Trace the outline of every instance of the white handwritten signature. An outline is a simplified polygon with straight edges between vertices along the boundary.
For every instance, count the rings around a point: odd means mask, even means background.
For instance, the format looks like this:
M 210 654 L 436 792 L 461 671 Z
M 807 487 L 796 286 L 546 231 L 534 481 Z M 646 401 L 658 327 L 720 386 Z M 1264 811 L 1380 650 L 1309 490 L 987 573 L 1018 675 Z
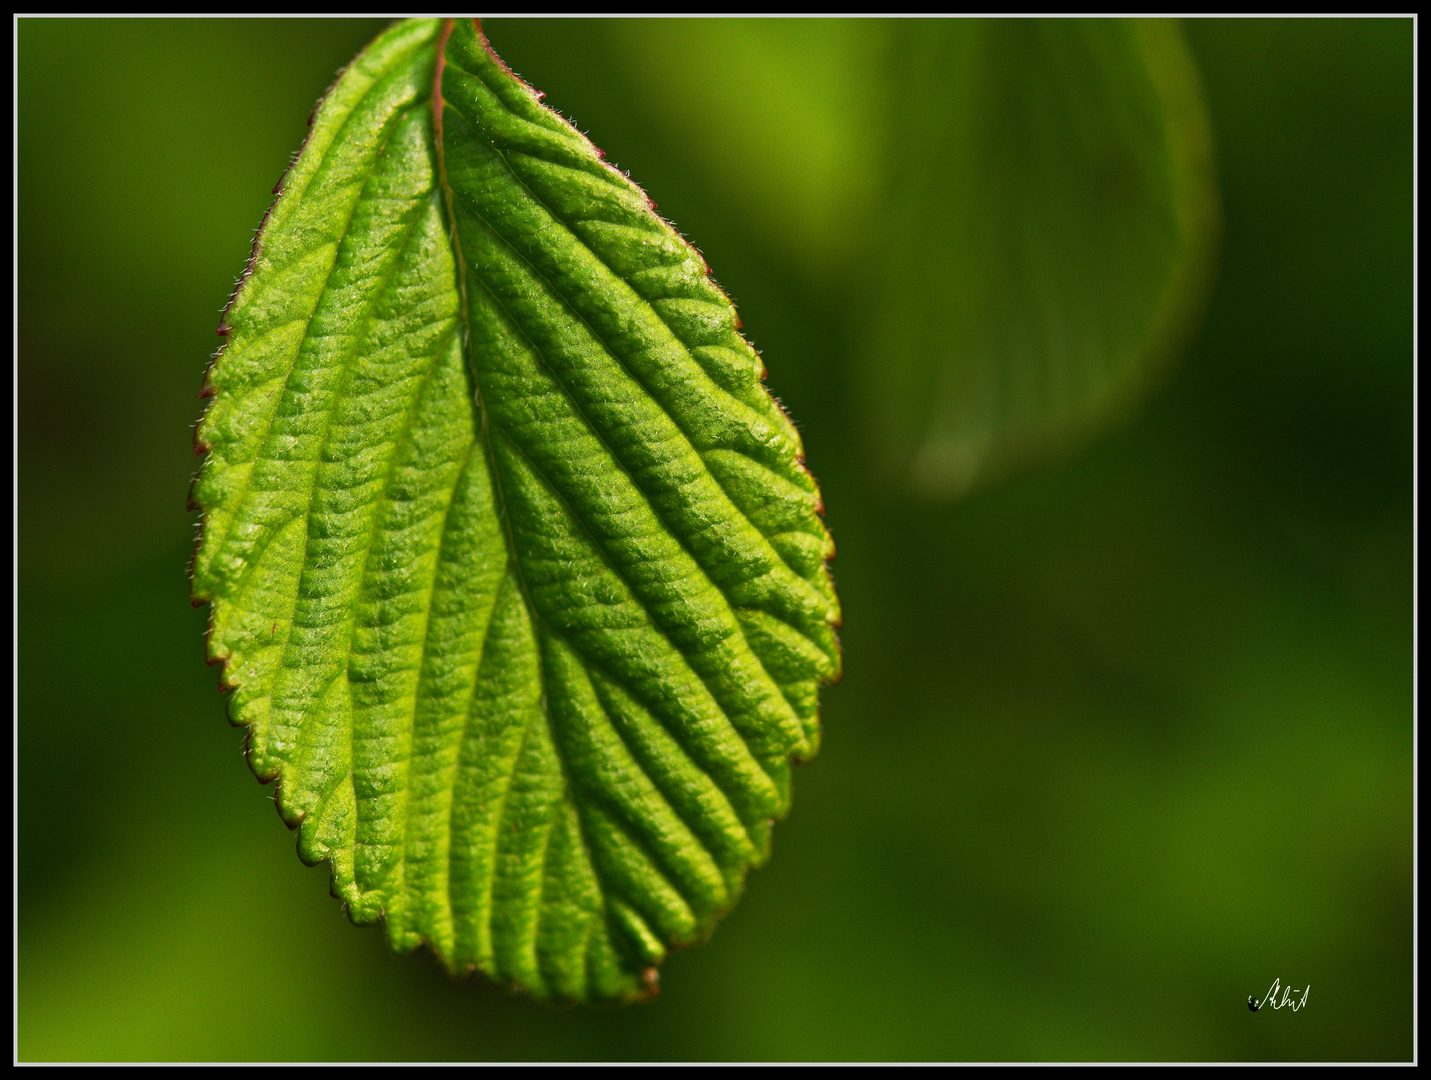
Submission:
M 1300 998 L 1293 996 L 1297 993 L 1292 987 L 1281 987 L 1280 979 L 1276 979 L 1270 988 L 1266 996 L 1258 1003 L 1252 995 L 1248 997 L 1248 1010 L 1255 1012 L 1270 1002 L 1272 1008 L 1277 1009 L 1289 1006 L 1294 1013 L 1305 1006 L 1310 989 L 1310 984 L 1301 992 Z

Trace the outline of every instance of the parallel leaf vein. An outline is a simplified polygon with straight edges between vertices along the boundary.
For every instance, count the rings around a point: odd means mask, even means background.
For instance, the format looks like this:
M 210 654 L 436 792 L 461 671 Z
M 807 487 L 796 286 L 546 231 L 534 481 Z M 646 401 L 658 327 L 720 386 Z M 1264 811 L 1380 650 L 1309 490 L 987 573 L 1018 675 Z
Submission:
M 349 210 L 342 227 L 333 242 L 334 257 L 325 274 L 323 286 L 314 293 L 313 305 L 306 318 L 304 334 L 297 344 L 289 361 L 282 388 L 286 391 L 304 346 L 310 339 L 313 319 L 330 283 L 337 266 L 337 255 L 363 200 L 362 195 L 373 178 L 371 172 Z M 237 509 L 244 503 L 251 488 L 256 468 L 251 468 L 244 478 L 243 486 L 234 497 L 232 505 Z M 274 424 L 278 416 L 280 397 L 266 419 L 264 434 L 259 446 L 268 446 Z M 386 151 L 387 145 L 406 114 L 404 110 L 394 114 L 389 123 L 380 154 Z M 264 548 L 260 548 L 248 561 L 246 571 L 234 585 L 235 595 L 242 589 Z M 336 136 L 325 149 L 314 171 L 314 175 L 321 173 L 323 165 L 329 160 L 329 155 L 341 141 Z M 218 548 L 225 548 L 240 520 L 236 511 Z M 354 108 L 368 99 L 384 81 L 378 81 L 360 98 Z M 289 192 L 285 188 L 276 197 L 275 202 L 284 198 Z M 241 289 L 249 284 L 249 279 L 245 279 Z M 264 460 L 261 452 L 257 460 Z
M 714 580 L 706 567 L 691 549 L 686 537 L 673 527 L 667 515 L 662 513 L 651 493 L 626 466 L 620 455 L 612 448 L 603 430 L 591 420 L 574 394 L 553 365 L 547 362 L 545 351 L 528 328 L 516 317 L 483 276 L 473 268 L 472 273 L 483 286 L 486 292 L 541 359 L 555 382 L 590 433 L 597 439 L 612 461 L 630 480 L 633 488 L 641 494 L 652 514 L 663 526 L 668 536 L 680 546 L 700 572 L 709 586 L 720 594 L 732 616 L 738 606 L 725 585 Z M 467 207 L 512 254 L 529 268 L 532 274 L 547 284 L 554 294 L 560 298 L 574 317 L 582 321 L 605 350 L 649 395 L 650 391 L 635 377 L 607 343 L 571 305 L 569 300 L 507 238 L 497 231 L 472 203 L 464 198 Z M 583 526 L 584 531 L 601 553 L 606 562 L 635 596 L 641 595 L 633 584 L 617 567 L 605 545 L 600 542 L 589 527 L 584 517 L 577 513 L 566 500 L 562 499 L 563 504 Z M 771 682 L 775 682 L 759 653 L 752 648 L 737 620 L 736 630 L 746 642 L 749 651 Z M 732 509 L 745 520 L 750 529 L 760 535 L 764 535 L 747 519 L 727 494 Z M 715 691 L 709 679 L 697 673 L 714 697 Z M 512 433 L 503 429 L 509 441 L 515 446 L 520 445 Z M 684 654 L 669 637 L 665 629 L 661 628 L 664 635 L 678 653 Z M 662 411 L 683 434 L 685 433 L 662 405 Z M 546 485 L 555 494 L 559 495 L 549 478 L 543 477 Z M 524 452 L 523 457 L 536 469 L 535 462 Z
M 545 473 L 501 425 L 494 422 L 492 426 L 502 433 L 507 442 L 541 481 L 551 497 L 556 500 L 581 527 L 584 534 L 612 572 L 635 598 L 639 595 L 628 578 L 613 561 L 606 549 L 592 533 L 584 519 L 579 516 Z M 572 648 L 581 655 L 583 662 L 598 670 L 639 698 L 639 693 L 626 678 L 602 664 L 599 660 L 580 650 L 573 643 Z M 657 620 L 650 618 L 650 623 L 676 655 L 686 659 L 684 654 Z M 526 599 L 534 619 L 538 619 L 558 637 L 563 637 L 559 628 L 554 626 L 541 613 L 528 595 Z M 730 723 L 734 724 L 729 715 L 721 706 L 707 680 L 702 678 L 715 706 Z M 667 731 L 680 743 L 688 758 L 692 758 L 691 749 L 682 739 L 680 732 Z M 703 769 L 701 771 L 730 798 L 731 792 L 719 784 L 718 780 Z M 692 759 L 693 767 L 702 768 Z
M 335 251 L 334 259 L 327 272 L 323 288 L 318 293 L 302 339 L 295 350 L 285 381 L 285 390 L 306 344 L 311 340 L 312 322 L 338 264 L 338 254 L 364 199 L 361 191 L 349 213 L 342 232 L 334 243 Z M 337 384 L 345 386 L 360 343 L 365 341 L 372 324 L 372 310 L 383 295 L 401 259 L 402 250 L 393 260 L 380 286 L 374 290 L 365 307 L 362 332 L 354 334 L 342 364 L 342 373 Z M 318 442 L 318 456 L 314 461 L 315 473 L 308 487 L 306 516 L 310 535 L 313 498 L 317 485 L 316 467 L 321 461 L 331 430 L 332 419 L 342 398 L 340 393 L 333 393 L 325 410 L 323 433 Z M 244 569 L 233 585 L 236 595 L 245 590 L 263 555 L 282 529 L 269 528 L 261 542 L 246 558 Z M 419 211 L 405 227 L 403 242 L 403 252 L 421 215 Z M 245 478 L 245 486 L 236 506 L 241 504 L 252 484 L 255 468 Z M 240 519 L 236 513 L 224 541 L 225 545 Z M 278 409 L 275 405 L 274 413 L 270 414 L 267 431 L 271 433 Z M 389 139 L 398 126 L 396 121 L 387 134 Z M 364 192 L 373 178 L 371 172 L 363 187 Z M 266 433 L 263 445 L 267 446 L 270 435 Z M 295 614 L 299 598 L 295 595 Z
M 570 314 L 583 325 L 602 346 L 604 350 L 647 395 L 685 439 L 692 452 L 704 458 L 695 448 L 692 434 L 685 423 L 666 406 L 643 379 L 628 365 L 625 359 L 577 308 L 569 297 L 523 254 L 512 241 L 495 227 L 470 200 L 463 197 L 468 209 L 520 260 L 561 300 Z M 587 245 L 572 231 L 571 224 L 533 190 L 512 166 L 508 157 L 508 150 L 494 141 L 493 148 L 514 181 L 519 184 L 529 197 L 556 221 L 561 223 L 572 243 L 579 245 L 590 254 L 606 271 L 619 280 L 625 280 L 602 256 Z M 654 513 L 662 520 L 671 536 L 685 548 L 713 586 L 721 591 L 729 607 L 733 609 L 737 606 L 724 586 L 710 578 L 709 572 L 689 548 L 687 541 L 658 510 L 649 492 L 626 467 L 624 463 L 607 442 L 601 430 L 582 412 L 582 417 L 588 427 L 601 441 L 613 458 L 647 499 Z M 662 323 L 698 367 L 700 362 L 691 354 L 690 347 L 648 299 L 638 295 L 638 302 Z M 707 473 L 725 495 L 733 510 L 759 535 L 764 535 L 747 517 L 737 501 L 719 477 L 707 469 Z M 563 163 L 524 152 L 524 155 L 549 165 L 586 176 L 594 175 L 573 168 Z M 580 414 L 580 405 L 552 366 L 546 365 Z M 481 83 L 480 77 L 457 66 L 449 59 L 448 64 Z M 731 448 L 733 452 L 740 453 L 763 467 L 768 467 L 738 448 Z M 541 353 L 527 329 L 522 327 L 524 335 L 537 351 Z M 621 190 L 616 179 L 603 176 L 614 189 Z M 788 568 L 799 577 L 804 578 L 795 567 Z M 776 556 L 783 564 L 787 561 L 776 551 Z M 514 325 L 522 325 L 507 312 Z M 616 224 L 602 218 L 595 218 L 608 224 Z M 614 172 L 609 165 L 604 165 L 604 170 Z M 659 235 L 659 231 L 652 229 L 651 235 Z M 763 667 L 765 661 L 756 654 Z M 521 120 L 508 110 L 508 115 Z

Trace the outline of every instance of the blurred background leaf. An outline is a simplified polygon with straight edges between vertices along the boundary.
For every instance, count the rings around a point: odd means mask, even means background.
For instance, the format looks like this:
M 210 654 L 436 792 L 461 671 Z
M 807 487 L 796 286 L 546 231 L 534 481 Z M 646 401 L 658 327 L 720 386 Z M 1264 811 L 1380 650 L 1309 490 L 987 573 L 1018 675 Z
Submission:
M 1195 71 L 1176 24 L 1163 20 L 1067 20 L 904 21 L 890 47 L 887 83 L 895 103 L 879 160 L 886 175 L 888 230 L 872 257 L 882 269 L 866 324 L 865 351 L 881 361 L 862 365 L 872 438 L 894 475 L 930 497 L 955 497 L 1016 467 L 1052 457 L 1129 414 L 1201 314 L 1217 221 L 1210 131 Z
M 1183 24 L 1215 132 L 1224 227 L 1219 277 L 1184 362 L 1127 425 L 1061 465 L 943 505 L 890 483 L 870 424 L 873 304 L 888 271 L 861 269 L 887 235 L 891 91 L 871 71 L 917 69 L 908 38 L 954 32 L 930 21 L 491 20 L 484 23 L 498 52 L 639 181 L 718 269 L 805 440 L 837 541 L 848 672 L 824 697 L 825 741 L 817 763 L 800 771 L 776 853 L 707 947 L 670 958 L 656 1003 L 616 1012 L 544 1010 L 478 981 L 451 984 L 428 955 L 391 958 L 379 934 L 353 930 L 325 892 L 326 870 L 302 868 L 244 765 L 201 649 L 206 613 L 185 604 L 193 518 L 184 511 L 199 388 L 220 312 L 313 102 L 381 21 L 23 20 L 18 23 L 19 215 L 19 1056 L 23 1059 L 1409 1059 L 1412 1028 L 1412 25 L 1410 20 L 1195 20 Z M 1274 980 L 1313 987 L 1306 1012 L 1246 1011 Z M 839 166 L 853 151 L 873 164 L 858 176 Z

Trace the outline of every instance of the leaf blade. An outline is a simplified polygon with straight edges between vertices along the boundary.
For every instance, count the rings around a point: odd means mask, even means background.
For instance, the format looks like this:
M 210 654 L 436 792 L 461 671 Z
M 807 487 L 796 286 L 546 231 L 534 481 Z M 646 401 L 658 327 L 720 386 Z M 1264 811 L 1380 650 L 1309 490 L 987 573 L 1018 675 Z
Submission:
M 838 674 L 837 602 L 823 561 L 832 551 L 794 428 L 757 382 L 763 370 L 698 255 L 650 211 L 643 195 L 497 61 L 471 24 L 415 20 L 392 27 L 343 75 L 324 103 L 226 320 L 230 340 L 210 374 L 214 398 L 198 436 L 211 453 L 194 493 L 206 516 L 194 574 L 194 598 L 214 601 L 210 659 L 224 661 L 233 722 L 250 726 L 250 762 L 261 779 L 279 778 L 278 805 L 308 863 L 331 859 L 334 890 L 359 924 L 382 918 L 397 951 L 428 941 L 450 971 L 476 967 L 543 998 L 646 997 L 667 947 L 699 940 L 737 897 L 745 871 L 766 857 L 770 820 L 788 809 L 788 755 L 815 752 L 815 685 Z M 743 497 L 759 519 L 785 529 L 784 552 L 737 505 Z M 469 118 L 448 104 L 449 86 L 481 105 Z

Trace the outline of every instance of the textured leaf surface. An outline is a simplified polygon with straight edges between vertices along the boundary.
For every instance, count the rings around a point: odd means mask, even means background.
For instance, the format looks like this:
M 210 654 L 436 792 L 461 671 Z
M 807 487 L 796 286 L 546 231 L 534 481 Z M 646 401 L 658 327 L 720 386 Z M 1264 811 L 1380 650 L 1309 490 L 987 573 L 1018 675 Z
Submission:
M 928 495 L 946 498 L 1078 444 L 1128 413 L 1148 393 L 1190 329 L 1206 292 L 1218 215 L 1209 126 L 1194 67 L 1173 20 L 914 20 L 898 24 L 890 53 L 901 61 L 890 77 L 896 99 L 914 104 L 899 111 L 889 160 L 898 162 L 891 193 L 888 252 L 865 343 L 872 357 L 863 394 L 872 428 L 890 466 Z
M 333 889 L 359 924 L 382 918 L 396 950 L 428 941 L 451 971 L 475 968 L 548 999 L 633 998 L 654 992 L 654 968 L 669 947 L 699 941 L 737 897 L 746 870 L 768 856 L 770 823 L 788 810 L 790 759 L 811 757 L 818 746 L 817 684 L 838 677 L 838 603 L 824 562 L 834 553 L 796 431 L 762 386 L 763 368 L 699 255 L 654 214 L 644 194 L 500 63 L 470 21 L 412 20 L 389 29 L 343 74 L 316 113 L 310 138 L 285 181 L 225 320 L 226 346 L 210 372 L 199 444 L 210 452 L 194 491 L 205 518 L 194 570 L 194 598 L 213 601 L 209 656 L 224 662 L 233 722 L 250 726 L 250 762 L 260 779 L 278 778 L 277 802 L 306 862 L 332 861 Z

